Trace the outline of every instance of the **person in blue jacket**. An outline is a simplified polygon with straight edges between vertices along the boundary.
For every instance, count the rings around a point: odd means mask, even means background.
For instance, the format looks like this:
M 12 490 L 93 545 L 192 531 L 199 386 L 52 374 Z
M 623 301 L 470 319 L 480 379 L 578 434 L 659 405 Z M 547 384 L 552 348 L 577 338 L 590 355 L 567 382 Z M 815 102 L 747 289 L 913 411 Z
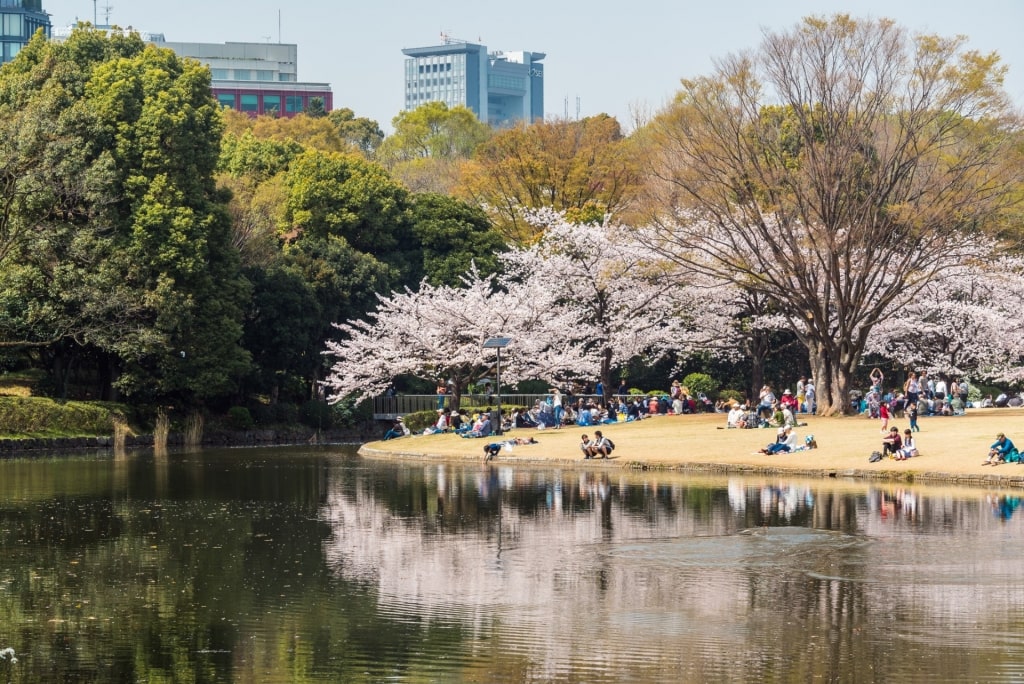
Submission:
M 999 433 L 995 442 L 991 445 L 988 457 L 982 465 L 996 465 L 1000 463 L 1015 462 L 1020 463 L 1020 458 L 1018 450 L 1010 439 L 1007 438 L 1004 433 Z

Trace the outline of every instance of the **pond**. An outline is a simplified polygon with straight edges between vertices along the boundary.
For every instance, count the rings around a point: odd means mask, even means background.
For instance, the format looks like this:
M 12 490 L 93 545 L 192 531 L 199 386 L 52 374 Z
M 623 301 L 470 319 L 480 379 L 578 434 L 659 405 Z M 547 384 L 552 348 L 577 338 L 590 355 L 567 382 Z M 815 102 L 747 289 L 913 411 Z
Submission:
M 1020 681 L 1024 676 L 1024 516 L 1015 493 L 763 477 L 706 478 L 667 473 L 384 462 L 359 459 L 353 447 L 203 450 L 193 453 L 69 456 L 0 461 L 0 681 L 375 682 Z

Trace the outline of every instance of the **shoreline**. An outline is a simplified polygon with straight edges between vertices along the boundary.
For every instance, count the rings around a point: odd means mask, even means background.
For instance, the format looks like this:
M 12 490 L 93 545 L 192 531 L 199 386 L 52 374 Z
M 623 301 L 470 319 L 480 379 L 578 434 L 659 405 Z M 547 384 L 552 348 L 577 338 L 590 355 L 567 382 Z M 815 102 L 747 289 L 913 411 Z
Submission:
M 827 479 L 848 479 L 985 487 L 1024 488 L 1024 464 L 981 465 L 996 434 L 1002 432 L 1024 450 L 1024 409 L 1018 408 L 969 409 L 966 416 L 935 416 L 919 418 L 920 432 L 913 433 L 922 455 L 905 461 L 885 460 L 869 464 L 868 454 L 881 448 L 881 421 L 860 416 L 829 418 L 801 414 L 797 420 L 808 424 L 795 428 L 801 441 L 806 435 L 813 434 L 820 448 L 767 456 L 756 451 L 774 440 L 775 429 L 724 429 L 726 414 L 665 415 L 632 422 L 589 427 L 568 426 L 558 430 L 515 429 L 499 437 L 465 438 L 450 434 L 407 437 L 363 444 L 358 454 L 370 458 L 449 462 L 483 462 L 483 445 L 518 437 L 534 437 L 539 443 L 504 449 L 489 463 L 496 465 L 551 465 L 563 467 L 712 474 L 783 475 Z M 614 440 L 617 446 L 610 459 L 583 460 L 578 448 L 581 433 L 591 434 L 596 427 Z M 893 419 L 888 422 L 902 431 L 908 427 L 907 419 Z

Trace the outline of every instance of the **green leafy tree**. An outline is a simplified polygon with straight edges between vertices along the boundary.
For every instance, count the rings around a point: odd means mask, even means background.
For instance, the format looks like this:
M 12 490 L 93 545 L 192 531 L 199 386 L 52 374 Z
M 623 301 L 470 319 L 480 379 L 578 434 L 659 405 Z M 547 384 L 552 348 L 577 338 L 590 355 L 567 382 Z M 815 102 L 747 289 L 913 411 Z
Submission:
M 335 109 L 327 115 L 328 120 L 336 127 L 340 136 L 354 148 L 362 152 L 364 156 L 372 159 L 384 139 L 384 133 L 377 122 L 365 117 L 355 117 L 355 113 L 349 108 Z
M 413 110 L 402 112 L 393 119 L 394 133 L 386 138 L 378 149 L 377 158 L 392 174 L 414 192 L 433 192 L 446 193 L 455 186 L 458 180 L 461 163 L 472 156 L 477 147 L 491 136 L 491 130 L 487 125 L 479 121 L 471 110 L 463 106 L 449 108 L 444 102 L 429 102 Z
M 422 251 L 424 276 L 430 284 L 457 286 L 462 282 L 462 278 L 475 262 L 479 273 L 490 274 L 498 270 L 498 256 L 506 247 L 500 236 L 492 230 L 489 219 L 483 211 L 454 198 L 436 194 L 420 194 L 413 197 L 413 230 Z
M 210 95 L 209 71 L 196 63 L 179 59 L 169 50 L 144 45 L 137 35 L 113 36 L 82 27 L 63 43 L 51 43 L 38 36 L 0 74 L 0 111 L 10 133 L 23 141 L 10 163 L 26 165 L 32 171 L 6 190 L 11 209 L 3 259 L 20 264 L 17 269 L 0 268 L 0 291 L 5 302 L 15 302 L 8 294 L 18 281 L 31 284 L 23 309 L 4 319 L 3 339 L 9 344 L 36 344 L 55 357 L 76 356 L 80 362 L 104 365 L 110 386 L 140 396 L 177 396 L 186 402 L 230 391 L 249 361 L 240 345 L 242 305 L 249 293 L 231 245 L 228 218 L 213 181 L 221 134 L 219 109 Z

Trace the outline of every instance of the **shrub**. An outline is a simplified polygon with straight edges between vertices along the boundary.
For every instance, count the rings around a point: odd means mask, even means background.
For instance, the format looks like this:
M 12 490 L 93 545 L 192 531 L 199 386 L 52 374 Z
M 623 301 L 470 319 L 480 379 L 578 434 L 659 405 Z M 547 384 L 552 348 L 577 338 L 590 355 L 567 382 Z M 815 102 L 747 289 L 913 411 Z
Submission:
M 227 418 L 228 424 L 232 429 L 239 430 L 248 430 L 253 428 L 255 423 L 251 414 L 247 408 L 239 406 L 235 406 L 228 410 Z
M 59 403 L 50 399 L 35 397 L 0 397 L 0 434 L 15 435 L 54 435 L 75 436 L 110 435 L 113 431 L 113 415 L 118 412 L 111 404 L 105 405 L 92 403 L 76 402 Z
M 696 396 L 702 393 L 709 398 L 714 398 L 720 384 L 710 376 L 704 373 L 692 373 L 683 378 L 682 385 L 688 389 L 691 396 Z
M 743 403 L 745 399 L 743 393 L 739 391 L 730 389 L 725 389 L 718 392 L 717 398 L 726 401 L 734 400 L 738 402 Z

